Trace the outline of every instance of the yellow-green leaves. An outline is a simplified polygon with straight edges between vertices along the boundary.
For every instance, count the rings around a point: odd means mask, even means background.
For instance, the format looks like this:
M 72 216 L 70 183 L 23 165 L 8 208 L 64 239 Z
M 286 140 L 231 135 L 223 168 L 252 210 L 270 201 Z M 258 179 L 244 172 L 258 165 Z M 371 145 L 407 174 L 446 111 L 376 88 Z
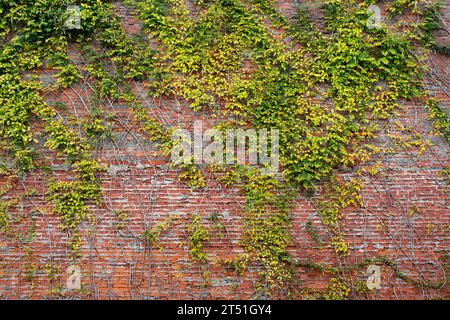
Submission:
M 191 221 L 186 227 L 186 231 L 188 236 L 190 249 L 189 251 L 191 256 L 193 260 L 199 263 L 203 263 L 207 262 L 208 258 L 208 254 L 204 250 L 204 244 L 209 240 L 210 236 L 208 229 L 203 225 L 201 218 L 198 214 L 193 214 L 191 217 Z

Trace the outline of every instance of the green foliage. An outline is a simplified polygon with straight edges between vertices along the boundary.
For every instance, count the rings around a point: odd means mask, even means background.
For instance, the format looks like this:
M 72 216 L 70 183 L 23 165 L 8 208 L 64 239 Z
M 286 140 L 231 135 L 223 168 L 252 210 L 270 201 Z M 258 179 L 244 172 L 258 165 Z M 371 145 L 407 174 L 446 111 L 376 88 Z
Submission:
M 128 218 L 128 214 L 125 211 L 121 210 L 116 210 L 112 212 L 114 213 L 114 214 L 117 219 L 116 227 L 117 229 L 121 229 L 125 227 L 125 224 Z M 144 233 L 145 238 L 146 237 L 146 233 Z
M 171 135 L 170 131 L 162 126 L 159 122 L 152 118 L 148 114 L 148 110 L 141 105 L 134 102 L 133 106 L 133 110 L 135 118 L 141 123 L 142 129 L 149 137 L 150 141 L 160 141 L 162 144 L 161 148 L 166 154 L 170 154 L 172 146 Z
M 67 55 L 67 44 L 72 41 L 84 45 L 84 57 L 88 63 L 86 70 L 94 84 L 94 106 L 105 100 L 130 103 L 135 118 L 151 141 L 158 141 L 165 156 L 172 150 L 171 131 L 150 115 L 131 93 L 130 81 L 145 81 L 152 96 L 175 95 L 189 101 L 194 111 L 208 111 L 214 117 L 227 117 L 233 125 L 279 130 L 282 178 L 264 175 L 254 168 L 240 167 L 230 170 L 219 179 L 226 185 L 240 183 L 247 202 L 242 243 L 248 254 L 227 262 L 239 274 L 245 271 L 250 260 L 260 265 L 261 288 L 268 297 L 286 293 L 294 277 L 293 264 L 287 250 L 290 240 L 289 204 L 297 187 L 312 195 L 318 182 L 325 182 L 324 194 L 316 203 L 322 222 L 330 233 L 330 244 L 339 255 L 347 255 L 348 247 L 339 226 L 342 208 L 360 205 L 359 191 L 362 186 L 356 181 L 343 183 L 333 178 L 335 168 L 349 167 L 369 160 L 375 148 L 369 144 L 378 129 L 375 121 L 389 119 L 394 114 L 400 100 L 419 96 L 422 71 L 413 53 L 413 41 L 418 40 L 426 46 L 436 46 L 430 33 L 440 27 L 437 21 L 438 4 L 417 7 L 418 1 L 394 0 L 389 10 L 396 15 L 406 9 L 417 10 L 422 19 L 415 30 L 402 35 L 385 28 L 367 29 L 367 5 L 374 1 L 332 0 L 324 4 L 327 34 L 319 31 L 303 5 L 291 23 L 275 9 L 271 0 L 240 0 L 196 1 L 198 16 L 192 17 L 186 4 L 180 0 L 126 0 L 128 4 L 135 6 L 147 33 L 160 44 L 158 50 L 150 49 L 145 37 L 125 35 L 119 17 L 112 14 L 112 5 L 106 1 L 94 0 L 76 1 L 81 7 L 81 30 L 64 29 L 65 7 L 75 2 L 67 0 L 38 1 L 32 6 L 25 0 L 0 2 L 0 135 L 2 146 L 14 160 L 18 172 L 31 172 L 35 165 L 34 122 L 40 122 L 47 137 L 46 146 L 67 158 L 75 176 L 70 181 L 51 181 L 47 198 L 54 204 L 54 213 L 61 217 L 61 228 L 69 233 L 69 247 L 77 257 L 83 241 L 77 227 L 82 221 L 95 221 L 89 213 L 89 205 L 101 201 L 101 188 L 96 176 L 102 170 L 97 161 L 91 158 L 89 142 L 107 135 L 107 124 L 101 112 L 81 121 L 78 133 L 66 122 L 56 116 L 57 112 L 45 104 L 40 94 L 42 90 L 69 87 L 83 79 L 80 71 Z M 202 224 L 200 216 L 194 214 L 187 228 L 192 259 L 203 264 L 209 259 L 203 245 L 210 239 L 210 231 Z M 435 130 L 449 140 L 448 117 L 435 101 L 430 99 L 426 104 Z M 24 80 L 43 65 L 44 60 L 57 71 L 57 87 L 43 88 L 36 80 Z M 180 179 L 186 179 L 191 187 L 200 188 L 206 185 L 201 169 L 192 163 L 181 166 Z M 324 296 L 328 299 L 346 299 L 350 290 L 341 279 L 332 278 Z M 145 242 L 155 245 L 168 226 L 165 221 L 144 232 Z M 6 206 L 0 204 L 0 230 L 10 224 Z M 308 222 L 305 227 L 319 246 L 322 241 Z M 284 32 L 282 41 L 270 31 L 273 26 Z M 36 269 L 30 264 L 30 274 L 34 275 Z M 396 276 L 406 279 L 399 271 Z
M 352 180 L 348 182 L 343 182 L 334 177 L 325 185 L 323 198 L 315 202 L 322 221 L 323 223 L 332 234 L 330 244 L 337 254 L 341 256 L 345 256 L 349 254 L 349 250 L 344 238 L 344 234 L 340 231 L 339 224 L 341 217 L 341 210 L 350 207 L 358 207 L 362 206 L 362 201 L 359 193 L 362 186 L 361 182 L 357 180 Z
M 333 236 L 333 238 L 331 240 L 331 246 L 334 248 L 335 252 L 341 256 L 345 256 L 349 254 L 348 252 L 349 250 L 347 245 L 345 241 L 341 235 L 336 235 L 338 236 Z
M 99 201 L 100 189 L 95 180 L 94 173 L 100 169 L 95 161 L 87 160 L 88 145 L 76 134 L 59 120 L 55 119 L 56 112 L 44 103 L 38 92 L 40 87 L 35 81 L 24 81 L 19 73 L 41 65 L 40 59 L 51 56 L 51 63 L 61 70 L 58 78 L 63 87 L 71 85 L 74 81 L 78 81 L 79 77 L 73 65 L 67 64 L 66 55 L 61 51 L 50 54 L 52 47 L 64 40 L 63 36 L 59 34 L 59 24 L 47 15 L 57 15 L 65 4 L 61 1 L 40 1 L 34 6 L 21 6 L 16 2 L 13 7 L 9 7 L 6 17 L 11 25 L 20 26 L 14 30 L 21 36 L 1 46 L 0 65 L 2 72 L 0 79 L 0 136 L 9 142 L 9 149 L 13 154 L 19 171 L 30 171 L 34 168 L 33 159 L 33 149 L 31 145 L 35 143 L 31 126 L 32 120 L 39 120 L 43 122 L 44 131 L 48 136 L 46 146 L 59 152 L 68 157 L 80 179 L 72 182 L 52 182 L 49 186 L 49 200 L 53 201 L 55 213 L 62 218 L 62 229 L 73 231 L 71 247 L 78 250 L 80 238 L 76 236 L 75 230 L 78 224 L 87 216 L 88 210 L 87 201 L 92 200 Z M 53 3 L 55 7 L 47 8 Z
M 264 289 L 264 293 L 269 296 L 285 289 L 292 277 L 292 272 L 290 266 L 290 257 L 286 250 L 290 242 L 289 229 L 289 221 L 285 213 L 271 213 L 267 216 L 262 213 L 249 213 L 246 218 L 244 236 L 244 246 L 247 250 L 256 254 L 257 261 L 262 264 L 263 268 L 259 273 L 263 280 Z
M 317 205 L 323 222 L 325 225 L 333 228 L 337 228 L 340 217 L 341 219 L 340 210 L 351 206 L 358 207 L 362 205 L 359 193 L 361 189 L 361 181 L 353 180 L 349 182 L 341 182 L 334 177 L 326 184 L 325 199 L 322 201 L 318 201 Z
M 237 256 L 232 259 L 228 259 L 223 261 L 223 265 L 228 269 L 231 269 L 235 271 L 237 275 L 242 275 L 248 268 L 249 255 L 247 254 L 242 254 L 238 256 Z
M 273 24 L 286 29 L 288 34 L 303 43 L 303 49 L 294 49 L 271 36 L 260 17 L 246 10 L 244 1 L 219 1 L 212 3 L 197 2 L 202 9 L 198 18 L 192 20 L 185 5 L 177 0 L 147 0 L 138 2 L 128 1 L 136 7 L 147 31 L 165 46 L 163 57 L 170 82 L 161 83 L 165 88 L 155 92 L 174 92 L 189 100 L 194 111 L 209 109 L 213 113 L 235 118 L 236 123 L 261 128 L 277 128 L 280 132 L 280 160 L 284 176 L 289 183 L 313 190 L 316 182 L 330 178 L 335 168 L 365 162 L 376 149 L 367 144 L 367 140 L 375 137 L 376 125 L 368 125 L 369 121 L 376 119 L 387 119 L 394 113 L 400 98 L 410 98 L 418 95 L 421 70 L 411 52 L 413 47 L 407 38 L 384 29 L 369 30 L 366 25 L 368 16 L 366 4 L 357 5 L 355 1 L 329 1 L 325 5 L 327 27 L 333 34 L 325 35 L 316 30 L 305 9 L 301 7 L 292 26 L 276 11 L 269 1 L 252 1 L 258 14 L 268 17 Z M 284 256 L 287 240 L 288 220 L 285 212 L 267 208 L 270 203 L 276 207 L 282 201 L 274 190 L 285 188 L 278 181 L 251 171 L 238 170 L 229 172 L 219 179 L 225 184 L 244 183 L 243 190 L 247 198 L 248 219 L 246 244 L 249 250 L 256 253 L 267 268 L 266 279 L 289 278 L 284 272 L 288 258 Z M 344 186 L 339 190 L 331 190 L 329 204 L 324 200 L 320 210 L 325 225 L 334 229 L 331 244 L 339 254 L 346 254 L 348 250 L 341 234 L 336 232 L 341 209 L 353 205 L 359 205 L 358 186 Z M 255 70 L 244 78 L 240 75 L 246 61 L 255 66 Z M 327 88 L 324 95 L 326 103 L 319 103 L 314 99 L 320 86 Z M 181 177 L 196 176 L 196 167 L 188 165 Z
M 290 224 L 288 213 L 290 200 L 292 196 L 292 190 L 285 190 L 273 176 L 261 174 L 256 168 L 246 167 L 238 167 L 232 171 L 228 171 L 227 176 L 221 180 L 227 184 L 240 183 L 247 200 L 247 211 L 244 222 L 245 226 L 242 244 L 257 262 L 263 266 L 259 273 L 263 281 L 259 289 L 264 295 L 275 296 L 284 290 L 289 284 L 293 276 L 291 259 L 287 251 L 290 240 L 289 228 Z
M 48 187 L 49 193 L 48 199 L 52 201 L 54 206 L 54 212 L 62 218 L 61 228 L 64 230 L 75 230 L 80 222 L 84 221 L 88 216 L 88 207 L 87 202 L 90 200 L 99 201 L 99 187 L 94 184 L 85 184 L 81 181 L 65 182 L 59 181 L 50 183 Z
M 60 88 L 65 88 L 69 87 L 73 84 L 81 80 L 82 77 L 76 65 L 70 63 L 69 59 L 66 53 L 58 51 L 49 56 L 49 61 L 48 66 L 59 70 L 58 74 L 56 75 L 57 83 Z
M 182 170 L 182 171 L 178 176 L 180 180 L 186 180 L 189 187 L 197 189 L 202 188 L 206 186 L 205 182 L 204 177 L 201 170 L 197 165 L 193 164 L 182 164 L 180 165 L 176 166 Z
M 306 230 L 307 232 L 318 246 L 321 246 L 322 244 L 322 240 L 321 238 L 314 227 L 311 220 L 308 220 L 305 225 Z
M 2 201 L 0 201 L 0 233 L 6 235 L 10 234 L 11 232 L 11 219 L 8 212 L 10 205 L 9 203 Z
M 329 283 L 327 287 L 326 292 L 323 297 L 327 300 L 343 300 L 347 298 L 350 293 L 351 289 L 345 284 L 345 282 L 340 279 L 336 278 L 332 278 L 329 282 Z
M 8 142 L 8 148 L 16 162 L 19 171 L 24 172 L 30 171 L 33 167 L 33 151 L 30 146 L 33 142 L 33 136 L 30 122 L 33 115 L 45 115 L 44 106 L 40 98 L 35 91 L 38 87 L 36 83 L 21 81 L 19 75 L 15 74 L 15 69 L 11 73 L 7 73 L 0 75 L 0 137 Z
M 450 184 L 450 165 L 446 167 L 441 173 L 443 175 L 447 182 L 447 184 Z
M 86 133 L 86 135 L 89 139 L 94 140 L 101 138 L 105 138 L 109 136 L 108 127 L 106 123 L 105 125 L 105 120 L 100 117 L 95 116 L 93 116 L 82 122 L 82 125 Z
M 418 71 L 417 64 L 409 53 L 410 47 L 406 40 L 385 30 L 372 32 L 365 27 L 367 16 L 364 10 L 336 1 L 327 4 L 334 25 L 329 27 L 336 31 L 332 38 L 326 37 L 314 30 L 312 23 L 307 19 L 305 10 L 300 10 L 294 26 L 284 25 L 291 35 L 305 42 L 309 52 L 315 55 L 311 59 L 303 49 L 288 53 L 283 52 L 285 46 L 270 35 L 261 20 L 245 10 L 241 1 L 219 1 L 204 7 L 199 19 L 191 21 L 184 6 L 175 1 L 160 1 L 149 0 L 135 3 L 147 29 L 167 47 L 167 68 L 172 74 L 172 90 L 189 99 L 194 110 L 205 108 L 215 109 L 218 99 L 226 98 L 226 114 L 240 118 L 257 128 L 276 128 L 280 130 L 280 149 L 284 175 L 287 179 L 309 189 L 316 181 L 327 178 L 335 167 L 355 162 L 359 154 L 349 151 L 359 142 L 367 138 L 366 111 L 370 111 L 374 117 L 387 118 L 396 106 L 396 98 L 406 98 L 418 93 L 416 82 Z M 328 111 L 304 96 L 312 96 L 316 85 L 330 84 L 329 92 L 333 105 Z M 237 76 L 247 58 L 259 68 L 246 79 Z M 278 25 L 286 22 L 265 4 L 261 4 L 261 10 L 269 12 Z M 375 84 L 386 80 L 390 87 L 386 90 Z
M 442 6 L 442 1 L 439 0 L 427 2 L 423 2 L 415 0 L 394 0 L 387 10 L 393 17 L 398 16 L 404 13 L 409 14 L 415 14 L 417 17 L 416 21 L 412 22 L 405 22 L 411 30 L 409 31 L 412 41 L 418 40 L 424 47 L 433 49 L 447 55 L 450 53 L 450 47 L 447 45 L 443 45 L 437 42 L 433 37 L 433 31 L 445 29 L 445 23 L 440 13 Z
M 431 98 L 426 101 L 425 105 L 427 108 L 429 113 L 428 118 L 433 124 L 433 128 L 435 132 L 441 135 L 448 141 L 450 141 L 450 120 L 449 116 L 442 110 L 438 103 L 436 99 Z
M 189 251 L 191 256 L 193 260 L 199 263 L 206 263 L 208 260 L 208 254 L 204 250 L 204 243 L 208 241 L 210 237 L 209 230 L 202 224 L 201 217 L 197 214 L 193 214 L 191 217 L 191 222 L 186 225 L 186 231 L 188 236 L 190 249 Z
M 144 234 L 145 241 L 151 246 L 156 245 L 158 245 L 160 241 L 161 234 L 167 231 L 170 227 L 172 223 L 172 217 L 169 217 L 163 221 L 159 222 L 152 227 L 152 228 L 145 231 Z
M 294 17 L 294 26 L 296 30 L 300 31 L 302 32 L 298 32 L 298 36 L 302 34 L 306 35 L 314 31 L 314 25 L 310 18 L 308 14 L 308 7 L 302 4 L 298 6 L 296 15 Z
M 81 75 L 78 70 L 76 66 L 72 64 L 62 66 L 57 68 L 61 71 L 57 74 L 57 82 L 60 87 L 65 88 L 69 87 L 73 84 L 77 82 L 81 79 Z
M 65 125 L 61 121 L 55 120 L 47 121 L 44 128 L 45 132 L 50 136 L 46 143 L 46 146 L 53 150 L 57 150 L 63 154 L 68 156 L 71 160 L 75 159 L 81 155 L 86 153 L 89 149 L 87 144 L 77 135 Z
M 418 12 L 415 10 L 419 10 L 418 5 L 419 1 L 417 0 L 394 0 L 388 9 L 388 10 L 391 14 L 396 15 L 400 14 L 407 10 L 411 9 L 416 12 Z

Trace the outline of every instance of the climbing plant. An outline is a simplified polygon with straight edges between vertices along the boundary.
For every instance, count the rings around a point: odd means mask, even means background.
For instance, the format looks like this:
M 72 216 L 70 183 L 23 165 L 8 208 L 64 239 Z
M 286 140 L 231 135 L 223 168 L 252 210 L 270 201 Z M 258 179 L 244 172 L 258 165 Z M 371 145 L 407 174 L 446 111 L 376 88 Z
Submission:
M 43 145 L 65 159 L 71 170 L 66 180 L 49 179 L 47 197 L 61 222 L 60 227 L 69 234 L 69 245 L 74 259 L 80 258 L 82 239 L 79 227 L 82 222 L 96 223 L 89 207 L 102 203 L 100 174 L 104 169 L 92 154 L 93 140 L 110 137 L 108 121 L 114 117 L 102 110 L 102 103 L 119 101 L 129 105 L 134 118 L 148 139 L 158 143 L 163 155 L 169 156 L 175 144 L 170 137 L 176 128 L 158 121 L 132 90 L 131 82 L 144 83 L 150 97 L 159 98 L 175 95 L 186 101 L 194 112 L 206 113 L 213 118 L 227 120 L 217 125 L 228 128 L 278 129 L 280 134 L 280 175 L 262 174 L 258 167 L 236 165 L 215 171 L 224 186 L 239 186 L 246 200 L 241 243 L 247 253 L 224 262 L 242 274 L 252 264 L 257 266 L 261 280 L 256 291 L 265 297 L 292 297 L 297 293 L 295 272 L 299 264 L 289 255 L 292 201 L 301 193 L 310 198 L 329 236 L 320 238 L 310 222 L 306 227 L 319 247 L 331 247 L 341 259 L 351 253 L 341 222 L 346 208 L 357 210 L 364 205 L 359 194 L 362 187 L 361 179 L 341 179 L 336 172 L 340 169 L 352 170 L 368 163 L 381 150 L 373 144 L 386 122 L 396 117 L 402 99 L 417 99 L 428 109 L 434 130 L 448 140 L 449 131 L 448 116 L 434 99 L 427 96 L 421 87 L 421 60 L 426 50 L 432 48 L 447 52 L 432 39 L 432 31 L 441 28 L 435 19 L 439 10 L 439 3 L 416 7 L 417 1 L 393 0 L 387 10 L 394 16 L 408 9 L 420 17 L 420 22 L 402 33 L 385 25 L 375 29 L 368 26 L 368 6 L 375 1 L 328 0 L 322 5 L 324 27 L 317 25 L 302 5 L 293 19 L 288 19 L 278 11 L 273 1 L 235 0 L 195 1 L 196 14 L 181 0 L 125 0 L 143 23 L 143 34 L 133 36 L 127 35 L 110 2 L 97 0 L 40 0 L 31 5 L 25 0 L 0 2 L 0 146 L 13 161 L 15 174 L 20 178 L 42 168 L 39 139 L 44 139 Z M 89 81 L 92 92 L 89 119 L 72 121 L 43 99 L 46 92 L 62 92 L 83 81 Z M 193 214 L 186 226 L 190 257 L 197 263 L 206 264 L 209 258 L 206 245 L 211 235 L 199 215 Z M 174 167 L 190 187 L 200 189 L 207 186 L 202 167 L 192 162 Z M 344 276 L 335 274 L 320 297 L 328 299 L 347 299 L 351 290 Z M 149 227 L 139 239 L 149 246 L 158 244 L 161 233 L 170 228 L 168 222 Z M 70 29 L 64 26 L 67 5 L 80 5 L 80 29 Z M 390 137 L 398 147 L 416 147 L 423 152 L 425 145 L 420 136 L 405 141 Z M 39 82 L 37 74 L 40 67 L 55 70 L 55 83 L 50 85 Z M 10 223 L 8 212 L 11 204 L 0 202 L 0 230 L 8 230 Z M 68 45 L 76 45 L 86 65 L 73 63 L 68 52 Z M 406 279 L 399 271 L 396 276 Z

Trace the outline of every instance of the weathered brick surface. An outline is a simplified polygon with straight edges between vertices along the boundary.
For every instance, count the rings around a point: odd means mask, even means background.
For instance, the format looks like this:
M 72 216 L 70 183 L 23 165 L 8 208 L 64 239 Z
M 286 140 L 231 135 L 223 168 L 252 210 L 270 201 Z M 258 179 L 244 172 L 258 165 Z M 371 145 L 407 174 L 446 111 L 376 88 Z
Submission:
M 191 213 L 200 213 L 205 223 L 211 214 L 218 214 L 226 229 L 215 233 L 206 246 L 210 258 L 230 258 L 243 251 L 240 241 L 245 199 L 237 189 L 223 187 L 211 176 L 207 176 L 207 188 L 194 192 L 182 181 L 178 181 L 177 171 L 168 168 L 168 159 L 159 154 L 157 146 L 147 140 L 131 117 L 129 106 L 113 101 L 107 108 L 117 116 L 113 122 L 114 142 L 99 142 L 94 154 L 108 169 L 101 177 L 103 192 L 103 201 L 101 207 L 91 206 L 98 222 L 93 226 L 86 223 L 80 226 L 83 236 L 82 259 L 76 263 L 81 267 L 83 287 L 89 292 L 85 295 L 66 291 L 66 269 L 71 263 L 66 234 L 58 228 L 59 220 L 51 211 L 51 206 L 45 200 L 48 172 L 36 171 L 25 177 L 5 199 L 36 187 L 37 194 L 23 198 L 23 205 L 16 208 L 13 215 L 26 217 L 14 223 L 16 233 L 26 236 L 34 225 L 35 237 L 30 245 L 32 253 L 24 251 L 25 244 L 0 236 L 0 299 L 50 298 L 52 289 L 62 285 L 66 298 L 75 297 L 98 299 L 208 299 L 253 298 L 258 277 L 255 265 L 241 277 L 212 264 L 206 266 L 210 279 L 206 281 L 201 267 L 192 262 L 189 256 L 185 226 Z M 429 134 L 431 128 L 425 108 L 420 103 L 404 102 L 396 121 L 414 128 L 434 143 L 425 154 L 419 155 L 412 150 L 401 150 L 393 154 L 381 155 L 382 167 L 381 174 L 365 178 L 362 196 L 365 207 L 360 209 L 346 209 L 344 216 L 344 229 L 351 253 L 346 259 L 339 259 L 331 248 L 317 246 L 305 229 L 306 221 L 311 220 L 319 235 L 326 238 L 326 233 L 310 200 L 299 193 L 292 211 L 292 243 L 289 250 L 294 259 L 332 265 L 351 265 L 376 256 L 386 256 L 397 262 L 402 272 L 412 278 L 421 281 L 438 281 L 446 278 L 441 257 L 449 253 L 450 206 L 448 188 L 440 172 L 449 163 L 447 142 Z M 409 299 L 450 298 L 447 287 L 436 289 L 419 288 L 396 277 L 392 268 L 382 267 L 382 288 L 364 296 L 373 299 Z M 173 97 L 159 101 L 148 99 L 144 93 L 141 97 L 155 117 L 164 124 L 192 124 L 195 118 L 212 122 L 206 114 L 194 114 L 185 103 Z M 432 55 L 430 59 L 431 75 L 426 80 L 429 90 L 443 101 L 443 106 L 448 109 L 450 101 L 448 94 L 448 56 Z M 77 85 L 61 94 L 45 96 L 48 101 L 64 101 L 71 108 L 70 112 L 81 117 L 86 115 L 90 92 L 86 86 Z M 143 232 L 169 216 L 174 216 L 173 226 L 161 238 L 161 249 L 145 246 L 141 239 Z M 325 288 L 331 276 L 300 267 L 296 270 L 299 278 L 307 287 L 321 290 Z M 63 159 L 43 148 L 46 160 L 53 170 L 54 177 L 63 180 L 70 179 L 71 175 Z M 140 23 L 124 10 L 120 10 L 125 28 L 131 34 L 141 32 Z M 388 133 L 396 133 L 392 123 L 387 123 L 377 142 L 381 146 L 389 146 Z M 287 16 L 292 16 L 298 1 L 279 1 L 279 6 Z M 51 281 L 43 269 L 47 263 L 60 268 L 60 276 Z M 118 221 L 115 212 L 122 211 L 129 215 L 124 228 L 117 228 Z M 37 268 L 33 279 L 27 279 L 26 271 L 31 262 Z M 364 269 L 359 269 L 356 276 L 365 281 Z M 350 172 L 342 171 L 341 176 L 346 179 L 351 177 Z M 139 83 L 135 90 L 145 92 L 145 88 Z M 72 60 L 81 63 L 74 50 Z M 41 76 L 51 79 L 51 75 L 44 71 Z M 412 207 L 417 213 L 413 215 L 409 214 Z

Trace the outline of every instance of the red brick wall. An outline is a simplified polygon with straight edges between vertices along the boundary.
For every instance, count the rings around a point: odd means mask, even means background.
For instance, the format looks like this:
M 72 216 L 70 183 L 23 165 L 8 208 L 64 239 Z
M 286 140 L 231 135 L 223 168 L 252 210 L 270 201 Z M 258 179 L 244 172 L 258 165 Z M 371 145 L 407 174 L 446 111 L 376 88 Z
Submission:
M 208 215 L 216 213 L 225 226 L 221 236 L 217 232 L 205 246 L 210 258 L 230 258 L 243 251 L 239 241 L 242 234 L 241 226 L 245 200 L 239 190 L 222 187 L 211 175 L 207 173 L 207 188 L 193 192 L 183 181 L 178 181 L 178 172 L 168 167 L 168 159 L 161 156 L 154 144 L 148 142 L 131 117 L 129 107 L 122 103 L 113 102 L 105 108 L 117 116 L 112 124 L 116 139 L 114 144 L 108 141 L 100 142 L 93 153 L 109 170 L 101 176 L 103 191 L 103 204 L 99 207 L 92 205 L 92 211 L 98 221 L 94 227 L 84 223 L 80 226 L 83 236 L 82 258 L 76 263 L 81 267 L 84 295 L 66 290 L 66 269 L 71 263 L 67 244 L 67 235 L 58 228 L 59 220 L 53 213 L 45 197 L 48 172 L 35 171 L 24 178 L 3 200 L 11 198 L 33 188 L 37 188 L 37 194 L 25 197 L 13 212 L 15 217 L 25 216 L 14 224 L 16 235 L 23 238 L 30 233 L 30 226 L 35 225 L 35 237 L 26 251 L 27 243 L 0 235 L 0 299 L 49 298 L 51 290 L 61 286 L 66 298 L 117 299 L 210 299 L 253 298 L 258 279 L 257 267 L 253 266 L 240 277 L 210 263 L 206 268 L 209 272 L 209 280 L 205 280 L 203 269 L 191 261 L 185 229 L 190 214 L 197 212 L 208 225 Z M 398 118 L 388 123 L 376 144 L 393 147 L 386 134 L 395 132 L 394 121 L 414 127 L 432 142 L 432 146 L 421 156 L 414 150 L 398 150 L 395 154 L 379 155 L 382 162 L 380 175 L 365 177 L 362 195 L 365 207 L 360 209 L 346 209 L 344 216 L 345 239 L 350 248 L 350 256 L 339 259 L 332 248 L 319 248 L 305 229 L 306 221 L 311 220 L 320 236 L 326 237 L 326 233 L 309 199 L 299 193 L 292 211 L 292 244 L 288 250 L 295 260 L 302 261 L 308 260 L 328 265 L 352 265 L 365 259 L 383 255 L 397 262 L 401 271 L 412 279 L 436 281 L 445 279 L 444 266 L 439 257 L 448 253 L 450 246 L 450 206 L 448 188 L 440 172 L 449 162 L 449 146 L 443 139 L 430 135 L 431 125 L 427 119 L 427 111 L 421 103 L 404 102 Z M 398 278 L 391 267 L 383 266 L 381 288 L 359 298 L 384 299 L 413 299 L 450 298 L 448 288 L 435 289 L 419 288 Z M 142 96 L 143 102 L 148 104 L 153 115 L 163 123 L 190 124 L 195 119 L 209 120 L 206 114 L 194 114 L 185 103 L 174 98 L 161 101 L 150 100 Z M 429 89 L 443 101 L 443 106 L 448 109 L 450 101 L 446 84 L 448 78 L 448 57 L 433 54 L 429 60 L 434 76 L 425 79 Z M 56 100 L 66 102 L 70 112 L 81 117 L 87 114 L 86 103 L 89 99 L 89 91 L 85 85 L 77 85 L 56 96 L 45 96 L 48 101 Z M 140 239 L 145 230 L 169 216 L 174 216 L 174 223 L 161 239 L 161 249 L 146 247 Z M 297 274 L 304 286 L 320 290 L 326 287 L 331 275 L 298 267 Z M 70 177 L 62 159 L 45 150 L 46 160 L 53 170 L 54 176 L 62 180 Z M 140 33 L 139 22 L 124 11 L 124 26 L 129 33 Z M 61 270 L 55 280 L 50 281 L 45 272 L 45 264 L 51 264 Z M 292 15 L 297 1 L 279 1 L 279 5 L 285 14 Z M 124 228 L 116 228 L 118 221 L 114 211 L 120 210 L 129 215 Z M 26 278 L 26 269 L 35 265 L 36 271 L 31 280 Z M 365 282 L 364 267 L 353 275 Z M 349 179 L 353 173 L 341 171 L 342 178 Z M 77 54 L 74 50 L 72 57 L 77 62 Z M 413 207 L 417 214 L 410 215 Z M 42 77 L 49 77 L 43 70 Z

